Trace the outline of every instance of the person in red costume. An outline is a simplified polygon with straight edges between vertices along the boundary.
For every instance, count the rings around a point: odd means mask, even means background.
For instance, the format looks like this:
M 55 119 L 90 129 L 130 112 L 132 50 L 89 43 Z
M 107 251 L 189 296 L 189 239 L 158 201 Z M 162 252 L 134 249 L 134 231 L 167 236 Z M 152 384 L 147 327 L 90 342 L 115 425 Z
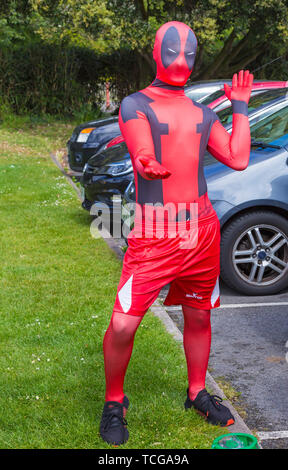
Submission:
M 130 154 L 134 170 L 136 190 L 136 212 L 134 228 L 128 237 L 128 244 L 111 320 L 103 341 L 106 384 L 105 403 L 100 426 L 100 434 L 106 442 L 118 445 L 127 441 L 129 436 L 125 414 L 130 402 L 123 391 L 124 379 L 133 348 L 134 336 L 147 310 L 156 299 L 163 286 L 171 284 L 164 305 L 182 305 L 184 320 L 183 340 L 188 372 L 188 385 L 185 409 L 193 407 L 211 423 L 226 426 L 234 423 L 234 418 L 228 408 L 222 405 L 219 397 L 210 395 L 205 388 L 205 378 L 209 359 L 211 339 L 210 310 L 220 306 L 219 287 L 220 259 L 220 222 L 208 197 L 203 168 L 203 161 L 206 148 L 219 161 L 236 170 L 243 170 L 248 166 L 250 151 L 250 131 L 248 117 L 248 105 L 254 76 L 247 71 L 241 71 L 233 76 L 232 87 L 225 85 L 225 94 L 232 103 L 233 111 L 233 128 L 231 136 L 222 125 L 214 112 L 205 106 L 190 100 L 184 93 L 184 86 L 193 69 L 197 47 L 196 36 L 188 25 L 173 20 L 161 26 L 156 33 L 153 55 L 157 67 L 156 79 L 146 88 L 127 97 L 122 101 L 119 114 L 119 124 Z M 164 231 L 160 237 L 154 232 L 156 224 L 152 209 L 156 205 L 173 208 L 163 220 Z M 188 234 L 193 233 L 195 244 L 183 246 L 183 223 Z M 181 231 L 169 232 L 169 222 L 172 218 Z M 197 235 L 195 243 L 195 223 L 197 227 Z M 151 234 L 146 236 L 147 225 Z

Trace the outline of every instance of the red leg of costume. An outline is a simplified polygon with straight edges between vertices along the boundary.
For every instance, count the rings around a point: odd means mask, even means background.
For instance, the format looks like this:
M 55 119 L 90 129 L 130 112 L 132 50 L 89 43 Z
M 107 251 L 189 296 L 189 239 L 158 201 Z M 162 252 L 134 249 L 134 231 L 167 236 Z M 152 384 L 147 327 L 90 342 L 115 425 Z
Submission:
M 133 316 L 117 312 L 113 312 L 113 314 L 108 328 L 104 337 L 103 346 L 106 383 L 106 389 L 105 400 L 122 402 L 124 397 L 123 386 L 126 372 L 132 352 L 135 334 L 139 325 L 143 317 Z
M 189 395 L 191 400 L 195 399 L 199 391 L 205 389 L 205 378 L 208 365 L 210 351 L 211 337 L 210 310 L 202 310 L 182 305 L 182 307 L 184 318 L 184 330 L 183 339 L 188 371 Z

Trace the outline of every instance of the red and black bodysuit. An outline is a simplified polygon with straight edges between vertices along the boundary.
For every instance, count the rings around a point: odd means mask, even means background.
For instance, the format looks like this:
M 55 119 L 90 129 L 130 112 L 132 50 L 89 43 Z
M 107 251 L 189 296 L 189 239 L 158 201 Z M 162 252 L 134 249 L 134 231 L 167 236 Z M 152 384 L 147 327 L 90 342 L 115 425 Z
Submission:
M 139 207 L 161 204 L 164 208 L 170 204 L 187 208 L 192 203 L 198 203 L 197 243 L 192 247 L 185 244 L 177 232 L 171 238 L 165 230 L 162 237 L 136 236 L 138 230 L 133 229 L 128 238 L 128 248 L 125 254 L 112 317 L 104 339 L 104 351 L 106 386 L 106 403 L 103 416 L 115 406 L 115 401 L 124 405 L 127 401 L 124 396 L 123 383 L 133 346 L 134 336 L 143 316 L 156 299 L 164 286 L 171 285 L 163 305 L 181 305 L 184 317 L 183 340 L 188 372 L 189 392 L 187 399 L 192 400 L 199 394 L 205 402 L 201 409 L 207 418 L 223 425 L 233 424 L 234 418 L 224 405 L 205 408 L 210 399 L 204 388 L 211 341 L 210 309 L 220 306 L 219 287 L 220 259 L 220 223 L 207 195 L 207 188 L 203 170 L 203 160 L 206 149 L 218 160 L 236 170 L 244 170 L 248 165 L 250 149 L 250 132 L 247 112 L 253 77 L 248 71 L 233 75 L 232 88 L 226 85 L 225 92 L 233 107 L 233 128 L 231 136 L 221 124 L 214 112 L 206 107 L 190 100 L 185 94 L 183 88 L 192 70 L 196 54 L 197 42 L 194 33 L 186 24 L 170 21 L 157 30 L 153 54 L 157 67 L 156 80 L 146 88 L 125 98 L 122 102 L 119 115 L 120 128 L 129 150 L 133 164 L 136 186 L 136 201 Z M 127 430 L 122 426 L 118 443 L 123 443 L 128 437 Z M 114 442 L 107 430 L 103 428 L 100 435 L 108 442 Z M 176 223 L 183 221 L 182 214 L 176 212 Z M 185 214 L 184 221 L 189 220 L 189 215 Z M 192 402 L 186 401 L 188 408 Z
M 172 204 L 198 202 L 198 218 L 205 217 L 214 210 L 207 196 L 207 188 L 203 168 L 203 161 L 206 148 L 218 160 L 236 170 L 244 170 L 248 164 L 250 149 L 250 133 L 247 115 L 247 101 L 242 100 L 243 90 L 239 87 L 239 97 L 232 98 L 233 114 L 233 130 L 231 136 L 221 124 L 216 114 L 205 106 L 193 101 L 184 94 L 184 86 L 192 70 L 195 58 L 197 45 L 196 37 L 190 28 L 182 23 L 170 22 L 161 27 L 157 32 L 153 54 L 157 64 L 157 76 L 155 81 L 146 88 L 127 97 L 122 101 L 119 116 L 120 128 L 131 156 L 135 175 L 136 201 L 139 205 L 160 203 L 164 205 L 171 202 Z M 169 177 L 162 179 L 148 177 L 142 162 L 144 157 L 146 165 L 159 168 L 156 162 L 171 173 Z

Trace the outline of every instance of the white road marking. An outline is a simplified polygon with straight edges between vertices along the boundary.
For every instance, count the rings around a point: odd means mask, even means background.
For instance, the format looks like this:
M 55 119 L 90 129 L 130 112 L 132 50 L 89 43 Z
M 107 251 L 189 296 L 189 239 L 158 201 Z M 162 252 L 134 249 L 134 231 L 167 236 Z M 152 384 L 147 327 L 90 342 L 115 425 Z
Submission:
M 256 307 L 283 306 L 288 306 L 288 302 L 264 302 L 260 303 L 251 303 L 231 304 L 222 304 L 220 308 L 239 308 Z
M 217 309 L 229 309 L 238 308 L 257 307 L 263 307 L 284 306 L 288 306 L 288 301 L 286 302 L 275 302 L 250 303 L 230 304 L 223 304 Z M 167 306 L 166 308 L 169 310 L 181 310 L 181 306 Z
M 279 439 L 288 438 L 288 431 L 273 431 L 269 432 L 269 431 L 267 432 L 257 432 L 257 434 L 260 440 Z

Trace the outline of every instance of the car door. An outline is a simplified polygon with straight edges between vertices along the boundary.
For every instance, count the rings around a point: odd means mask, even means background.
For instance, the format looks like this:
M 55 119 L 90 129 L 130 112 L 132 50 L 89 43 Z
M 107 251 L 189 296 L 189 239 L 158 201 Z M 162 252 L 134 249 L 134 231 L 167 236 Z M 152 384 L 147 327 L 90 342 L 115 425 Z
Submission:
M 215 169 L 212 178 L 208 179 L 208 194 L 219 217 L 222 225 L 221 240 L 221 275 L 227 285 L 245 294 L 252 295 L 269 295 L 277 293 L 287 287 L 288 283 L 288 145 L 288 103 L 284 106 L 265 118 L 251 125 L 251 136 L 254 143 L 251 153 L 249 166 L 245 171 L 237 172 L 219 167 L 219 175 Z M 222 201 L 230 203 L 225 205 Z

